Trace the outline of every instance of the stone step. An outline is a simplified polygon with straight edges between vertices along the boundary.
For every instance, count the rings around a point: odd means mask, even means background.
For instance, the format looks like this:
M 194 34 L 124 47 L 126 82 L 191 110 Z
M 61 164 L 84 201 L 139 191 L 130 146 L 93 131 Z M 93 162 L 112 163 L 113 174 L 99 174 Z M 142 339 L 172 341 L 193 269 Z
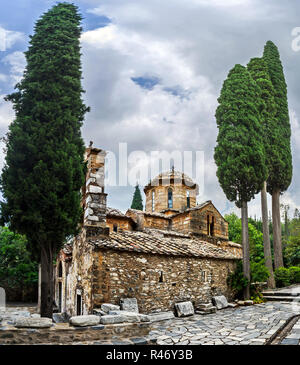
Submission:
M 282 296 L 268 295 L 264 295 L 264 299 L 268 300 L 269 301 L 295 301 L 300 302 L 300 297 L 286 296 Z
M 274 296 L 293 297 L 300 297 L 300 292 L 298 291 L 293 293 L 290 291 L 264 291 L 261 293 L 265 296 Z

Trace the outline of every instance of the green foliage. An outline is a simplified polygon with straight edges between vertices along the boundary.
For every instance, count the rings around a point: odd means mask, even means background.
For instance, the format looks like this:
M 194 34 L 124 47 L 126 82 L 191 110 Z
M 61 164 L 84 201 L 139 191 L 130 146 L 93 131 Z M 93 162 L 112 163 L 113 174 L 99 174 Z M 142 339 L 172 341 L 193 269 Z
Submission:
M 294 284 L 300 283 L 300 267 L 295 267 L 293 266 L 288 268 L 289 271 L 290 281 L 293 285 Z
M 250 262 L 260 262 L 264 259 L 263 236 L 262 232 L 256 229 L 256 228 L 250 221 L 248 224 L 249 237 L 250 255 Z M 229 240 L 238 243 L 242 244 L 242 230 L 241 219 L 234 213 L 229 214 L 224 216 L 228 223 L 228 228 Z
M 273 162 L 276 158 L 276 152 L 274 155 L 274 149 L 273 142 L 276 137 L 276 125 L 275 118 L 276 110 L 275 95 L 275 91 L 269 75 L 267 64 L 265 62 L 264 58 L 252 58 L 248 64 L 247 67 L 252 77 L 258 85 L 260 90 L 259 97 L 257 100 L 257 104 L 259 108 L 260 114 L 260 119 L 262 131 L 264 146 L 265 160 L 268 172 L 273 170 Z
M 227 279 L 227 283 L 231 289 L 235 292 L 235 295 L 240 299 L 243 295 L 243 291 L 244 289 L 249 283 L 248 279 L 244 276 L 243 271 L 243 265 L 241 260 L 239 260 L 236 267 L 235 271 L 229 275 Z
M 263 182 L 266 178 L 266 169 L 259 107 L 256 102 L 260 95 L 260 90 L 258 86 L 255 82 L 246 68 L 240 65 L 236 65 L 229 73 L 227 79 L 224 81 L 220 96 L 218 99 L 219 105 L 216 111 L 216 120 L 219 131 L 214 156 L 217 167 L 217 176 L 220 184 L 228 200 L 236 202 L 236 205 L 240 207 L 242 202 L 248 202 L 261 190 Z
M 288 223 L 288 227 L 289 235 L 285 246 L 284 253 L 285 263 L 286 261 L 287 266 L 295 266 L 300 265 L 300 218 L 296 217 L 289 221 Z
M 77 232 L 82 211 L 80 207 L 80 189 L 84 182 L 85 168 L 83 158 L 85 149 L 80 130 L 84 116 L 88 109 L 83 103 L 81 81 L 82 77 L 80 55 L 81 16 L 77 13 L 77 7 L 69 3 L 59 3 L 42 16 L 35 25 L 35 33 L 30 39 L 30 47 L 25 54 L 27 63 L 23 78 L 16 86 L 17 91 L 7 97 L 13 104 L 17 116 L 9 128 L 6 145 L 7 153 L 1 179 L 2 190 L 5 200 L 2 204 L 2 221 L 9 222 L 12 230 L 27 236 L 30 246 L 30 251 L 39 256 L 41 245 L 50 245 L 53 251 L 58 250 L 66 237 Z
M 272 194 L 273 191 L 279 189 L 281 192 L 286 190 L 290 185 L 292 178 L 292 160 L 290 140 L 291 136 L 291 130 L 289 118 L 287 95 L 287 88 L 279 53 L 276 46 L 273 42 L 269 41 L 265 44 L 263 57 L 268 68 L 269 75 L 275 91 L 274 97 L 276 105 L 276 112 L 274 122 L 272 127 L 273 129 L 272 133 L 273 137 L 270 141 L 272 152 L 269 156 L 268 166 L 271 167 L 267 181 L 267 191 Z
M 250 264 L 251 278 L 251 282 L 266 282 L 268 279 L 270 275 L 270 273 L 268 269 L 265 265 L 265 260 L 263 259 L 260 261 L 252 261 Z
M 138 185 L 136 185 L 131 206 L 131 209 L 143 210 L 143 202 L 140 190 Z
M 37 285 L 38 279 L 38 264 L 31 260 L 29 252 L 27 250 L 27 242 L 24 236 L 12 232 L 6 227 L 0 227 L 0 285 L 6 288 L 15 289 L 17 290 L 31 287 L 33 285 Z
M 277 269 L 276 269 L 274 273 L 275 275 L 276 286 L 279 287 L 289 286 L 291 284 L 291 280 L 289 270 L 288 268 L 281 267 Z
M 251 297 L 250 299 L 253 300 L 254 304 L 260 304 L 265 302 L 266 301 L 263 296 L 262 293 L 258 292 L 255 292 Z

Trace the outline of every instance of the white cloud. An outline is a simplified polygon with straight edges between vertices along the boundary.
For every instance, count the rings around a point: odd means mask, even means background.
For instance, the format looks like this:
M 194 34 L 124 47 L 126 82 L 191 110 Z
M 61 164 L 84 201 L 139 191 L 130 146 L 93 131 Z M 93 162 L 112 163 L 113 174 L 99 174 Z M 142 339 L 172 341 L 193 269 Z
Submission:
M 19 82 L 22 77 L 24 69 L 26 65 L 26 63 L 25 56 L 23 52 L 16 51 L 14 52 L 9 54 L 2 59 L 2 62 L 9 65 L 10 67 L 10 73 L 9 75 L 11 83 L 14 87 L 15 84 Z
M 261 54 L 266 40 L 272 35 L 271 39 L 278 38 L 270 24 L 273 20 L 284 16 L 284 12 L 270 2 L 234 0 L 229 1 L 213 0 L 191 0 L 183 3 L 176 0 L 170 5 L 154 0 L 150 2 L 140 1 L 125 2 L 117 0 L 113 2 L 104 0 L 100 5 L 89 11 L 94 14 L 112 19 L 112 23 L 104 27 L 86 32 L 82 35 L 84 81 L 87 102 L 92 108 L 92 112 L 87 116 L 83 131 L 86 140 L 93 138 L 94 144 L 116 152 L 119 142 L 127 142 L 129 151 L 136 150 L 152 151 L 201 150 L 205 152 L 205 186 L 203 196 L 199 197 L 199 201 L 211 199 L 217 203 L 219 209 L 224 213 L 238 210 L 233 203 L 228 202 L 217 180 L 213 155 L 217 134 L 217 129 L 214 116 L 219 92 L 224 78 L 235 63 L 241 63 Z M 140 88 L 131 78 L 146 77 L 159 80 L 150 90 Z M 111 192 L 109 187 L 109 200 L 122 209 L 126 209 L 123 197 L 119 199 L 115 188 Z M 249 215 L 260 217 L 260 197 L 249 203 Z M 179 90 L 183 97 L 175 95 L 169 90 Z
M 14 44 L 20 41 L 24 41 L 25 37 L 23 33 L 17 31 L 13 31 L 7 30 L 4 28 L 0 26 L 0 51 L 6 51 L 11 48 Z

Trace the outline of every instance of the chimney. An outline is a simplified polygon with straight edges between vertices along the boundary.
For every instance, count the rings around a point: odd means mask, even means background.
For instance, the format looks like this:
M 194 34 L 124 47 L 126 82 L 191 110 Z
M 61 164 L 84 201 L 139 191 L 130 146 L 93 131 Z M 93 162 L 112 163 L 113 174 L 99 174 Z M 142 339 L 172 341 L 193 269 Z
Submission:
M 83 225 L 86 230 L 86 236 L 105 235 L 109 235 L 109 230 L 106 226 L 106 201 L 107 195 L 104 191 L 105 161 L 106 151 L 92 147 L 92 143 L 90 143 L 90 147 L 86 148 L 85 157 L 87 164 L 86 182 L 82 189 L 82 203 L 84 210 L 84 218 Z

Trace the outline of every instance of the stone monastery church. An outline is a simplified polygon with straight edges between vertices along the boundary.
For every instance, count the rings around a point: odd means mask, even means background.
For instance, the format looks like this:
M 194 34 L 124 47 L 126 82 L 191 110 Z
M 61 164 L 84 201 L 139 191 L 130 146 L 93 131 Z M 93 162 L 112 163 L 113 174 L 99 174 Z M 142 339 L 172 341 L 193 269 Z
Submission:
M 232 295 L 227 284 L 227 276 L 235 270 L 236 261 L 242 257 L 241 245 L 228 241 L 228 224 L 212 202 L 208 201 L 197 205 L 198 186 L 188 176 L 173 170 L 160 174 L 145 187 L 146 203 L 145 211 L 130 209 L 124 214 L 116 209 L 108 208 L 106 204 L 107 195 L 104 189 L 104 166 L 106 151 L 91 146 L 86 149 L 87 172 L 85 185 L 82 189 L 82 203 L 84 215 L 80 234 L 65 245 L 58 255 L 55 271 L 55 300 L 60 312 L 70 315 L 90 314 L 103 303 L 119 304 L 122 298 L 136 298 L 141 313 L 149 313 L 168 310 L 173 310 L 176 302 L 191 301 L 196 308 L 198 304 L 209 302 L 214 295 L 223 295 L 230 299 Z

